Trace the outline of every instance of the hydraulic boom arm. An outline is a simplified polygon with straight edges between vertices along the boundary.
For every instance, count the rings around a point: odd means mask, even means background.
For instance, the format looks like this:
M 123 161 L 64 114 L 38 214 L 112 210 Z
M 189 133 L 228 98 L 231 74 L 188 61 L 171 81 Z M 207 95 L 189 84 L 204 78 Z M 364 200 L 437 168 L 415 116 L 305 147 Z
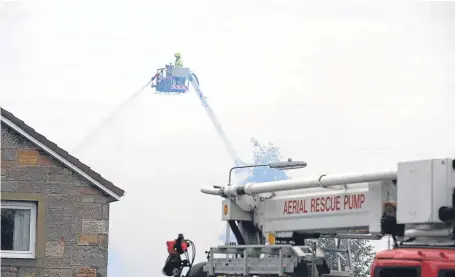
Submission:
M 379 171 L 375 172 L 328 176 L 324 175 L 313 178 L 277 181 L 261 183 L 235 184 L 223 187 L 203 188 L 202 192 L 224 197 L 222 220 L 251 221 L 264 238 L 271 233 L 278 237 L 290 237 L 298 235 L 302 237 L 309 237 L 313 234 L 334 234 L 358 232 L 365 234 L 381 235 L 383 231 L 382 226 L 384 213 L 391 212 L 385 208 L 392 203 L 396 210 L 394 214 L 395 220 L 403 229 L 405 224 L 428 224 L 441 223 L 439 207 L 452 205 L 452 196 L 455 185 L 455 164 L 452 159 L 433 159 L 398 163 L 397 169 Z M 265 198 L 264 193 L 273 194 Z M 404 233 L 404 229 L 398 233 Z
M 198 96 L 210 119 L 218 134 L 221 138 L 231 158 L 234 162 L 236 166 L 242 165 L 243 163 L 238 157 L 235 151 L 223 130 L 215 115 L 213 111 L 210 107 L 207 101 L 205 96 L 202 92 L 200 88 L 198 80 L 194 73 L 190 73 L 190 81 Z

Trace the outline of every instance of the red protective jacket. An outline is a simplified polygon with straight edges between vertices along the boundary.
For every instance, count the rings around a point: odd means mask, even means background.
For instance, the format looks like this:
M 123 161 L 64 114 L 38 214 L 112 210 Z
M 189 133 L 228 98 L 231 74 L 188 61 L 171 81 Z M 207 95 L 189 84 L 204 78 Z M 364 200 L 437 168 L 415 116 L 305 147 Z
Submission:
M 182 253 L 178 253 L 175 248 L 176 240 L 171 240 L 173 241 L 167 241 L 166 243 L 169 255 L 178 255 Z M 181 248 L 185 253 L 187 250 L 188 246 L 186 242 L 181 242 Z

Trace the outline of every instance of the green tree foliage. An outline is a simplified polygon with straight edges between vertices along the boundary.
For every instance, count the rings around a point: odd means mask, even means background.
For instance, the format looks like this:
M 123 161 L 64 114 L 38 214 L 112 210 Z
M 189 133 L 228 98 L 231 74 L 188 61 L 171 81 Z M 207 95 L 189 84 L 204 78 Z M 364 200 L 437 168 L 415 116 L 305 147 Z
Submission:
M 370 269 L 375 253 L 373 245 L 371 244 L 369 240 L 349 240 L 352 260 L 352 264 L 351 265 L 354 269 L 354 277 L 365 277 L 370 276 Z M 337 248 L 336 239 L 323 238 L 315 240 L 310 240 L 316 242 L 318 247 L 325 248 Z M 333 252 L 326 252 L 327 261 L 330 268 L 338 270 L 338 260 L 337 258 L 338 254 Z M 347 240 L 344 239 L 340 241 L 340 249 L 347 249 Z M 342 259 L 340 259 L 341 269 L 344 270 L 347 263 Z M 349 257 L 345 254 L 340 254 L 346 259 Z
M 261 145 L 256 139 L 252 138 L 251 140 L 253 145 L 253 160 L 251 164 L 257 165 L 260 164 L 268 164 L 268 163 L 280 161 L 282 158 L 280 154 L 280 149 L 270 142 L 266 145 Z M 270 181 L 283 180 L 289 179 L 285 171 L 280 170 L 276 169 L 272 169 L 268 167 L 257 167 L 252 169 L 252 174 L 247 178 L 246 182 L 253 182 L 257 183 Z

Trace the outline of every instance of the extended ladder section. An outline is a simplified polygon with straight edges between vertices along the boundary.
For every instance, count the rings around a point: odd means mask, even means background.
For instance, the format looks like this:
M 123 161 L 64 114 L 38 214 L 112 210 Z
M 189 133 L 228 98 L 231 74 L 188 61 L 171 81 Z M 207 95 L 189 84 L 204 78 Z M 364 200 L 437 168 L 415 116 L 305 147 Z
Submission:
M 350 276 L 352 272 L 349 242 L 347 249 L 320 249 L 313 254 L 312 248 L 308 246 L 308 239 L 315 239 L 325 237 L 338 239 L 380 239 L 385 235 L 391 235 L 398 240 L 405 241 L 411 238 L 418 243 L 427 245 L 438 244 L 455 245 L 453 238 L 453 227 L 446 222 L 455 219 L 454 201 L 455 175 L 453 159 L 433 159 L 398 163 L 396 169 L 368 173 L 331 176 L 324 175 L 314 178 L 234 185 L 223 187 L 204 188 L 201 192 L 223 196 L 222 219 L 230 222 L 238 241 L 242 241 L 245 245 L 211 248 L 212 253 L 206 265 L 206 271 L 211 275 L 241 275 L 245 276 L 260 275 L 289 276 Z M 348 254 L 345 260 L 346 272 L 342 273 L 322 267 L 325 253 L 332 251 Z M 233 253 L 234 257 L 214 257 L 216 253 Z M 303 263 L 308 270 L 302 270 Z M 277 245 L 278 242 L 289 245 Z
M 238 158 L 237 154 L 228 138 L 227 137 L 220 123 L 219 123 L 215 114 L 209 105 L 205 96 L 202 91 L 200 87 L 199 82 L 196 76 L 193 72 L 189 72 L 188 78 L 197 94 L 212 124 L 216 130 L 218 134 L 222 140 L 229 155 L 233 161 L 235 166 L 239 166 L 246 165 Z M 241 181 L 245 180 L 249 173 L 249 170 L 241 169 L 234 170 L 237 180 Z M 226 224 L 225 239 L 226 244 L 230 244 L 231 234 L 231 229 L 229 225 L 230 224 Z
M 232 145 L 228 139 L 216 117 L 213 111 L 209 105 L 205 96 L 202 92 L 200 88 L 199 83 L 195 75 L 191 71 L 189 79 L 199 98 L 208 115 L 210 119 L 212 124 L 221 138 L 231 158 L 234 162 L 236 166 L 238 166 L 243 164 L 238 157 Z

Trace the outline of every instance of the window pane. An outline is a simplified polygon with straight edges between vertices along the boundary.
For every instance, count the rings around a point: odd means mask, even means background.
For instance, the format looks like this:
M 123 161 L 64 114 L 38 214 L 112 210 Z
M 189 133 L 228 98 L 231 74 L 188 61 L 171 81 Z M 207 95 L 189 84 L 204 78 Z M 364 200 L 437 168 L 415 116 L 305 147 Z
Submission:
M 21 209 L 1 208 L 1 250 L 28 251 L 30 242 L 30 221 L 31 211 L 28 209 Z
M 455 269 L 443 269 L 439 271 L 438 277 L 455 277 Z
M 420 275 L 418 268 L 412 267 L 393 267 L 387 268 L 389 267 L 382 267 L 384 268 L 380 268 L 376 273 L 375 271 L 375 277 L 419 277 Z

